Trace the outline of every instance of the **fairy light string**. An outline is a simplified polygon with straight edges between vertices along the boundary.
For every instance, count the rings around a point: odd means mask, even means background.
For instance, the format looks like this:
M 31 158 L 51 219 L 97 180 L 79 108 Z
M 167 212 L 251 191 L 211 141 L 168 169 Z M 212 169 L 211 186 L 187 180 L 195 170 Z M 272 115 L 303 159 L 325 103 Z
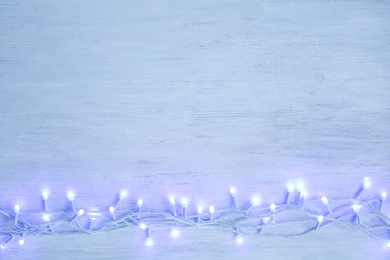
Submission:
M 290 237 L 299 236 L 314 232 L 330 224 L 342 224 L 347 228 L 361 231 L 375 238 L 383 241 L 385 247 L 390 248 L 390 218 L 383 213 L 383 207 L 386 203 L 387 193 L 383 192 L 376 198 L 368 200 L 360 200 L 360 195 L 371 186 L 369 178 L 364 178 L 362 183 L 355 195 L 351 198 L 343 199 L 330 199 L 324 196 L 319 199 L 307 199 L 307 192 L 302 182 L 288 182 L 287 191 L 285 202 L 281 204 L 262 205 L 260 197 L 252 197 L 249 207 L 245 208 L 239 207 L 236 202 L 237 193 L 235 188 L 230 188 L 231 208 L 219 209 L 212 204 L 208 207 L 198 206 L 196 214 L 188 215 L 188 198 L 182 198 L 177 206 L 175 197 L 168 198 L 168 202 L 171 206 L 171 211 L 153 211 L 143 210 L 143 200 L 139 199 L 134 210 L 121 208 L 120 203 L 128 196 L 126 190 L 120 193 L 117 204 L 112 206 L 105 210 L 87 212 L 82 209 L 77 209 L 74 202 L 76 198 L 75 193 L 70 190 L 67 194 L 71 210 L 47 211 L 48 190 L 44 190 L 42 194 L 44 211 L 39 213 L 25 213 L 19 205 L 15 205 L 13 211 L 0 208 L 0 214 L 6 219 L 5 224 L 0 224 L 0 246 L 3 250 L 16 237 L 20 246 L 24 245 L 29 236 L 50 235 L 85 234 L 98 234 L 125 228 L 138 228 L 146 231 L 145 246 L 153 246 L 152 230 L 169 230 L 173 238 L 178 237 L 181 229 L 201 228 L 221 230 L 234 233 L 237 244 L 243 243 L 245 237 L 255 236 L 260 237 Z M 299 222 L 300 229 L 295 228 Z

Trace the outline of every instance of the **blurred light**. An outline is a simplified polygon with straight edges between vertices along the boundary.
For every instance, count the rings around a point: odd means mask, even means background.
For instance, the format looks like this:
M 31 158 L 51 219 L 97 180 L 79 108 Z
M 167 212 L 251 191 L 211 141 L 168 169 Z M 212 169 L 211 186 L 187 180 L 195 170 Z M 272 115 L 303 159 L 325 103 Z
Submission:
M 147 237 L 146 240 L 146 242 L 145 242 L 147 246 L 153 246 L 153 239 L 151 237 Z
M 6 247 L 7 246 L 3 243 L 1 243 L 0 246 L 1 249 L 5 249 Z
M 232 197 L 235 197 L 236 195 L 236 191 L 235 187 L 231 187 L 230 189 L 230 193 Z
M 147 227 L 145 223 L 141 222 L 138 224 L 139 228 L 144 229 L 148 228 Z
M 304 186 L 305 187 L 303 182 L 299 181 L 296 186 L 298 191 L 301 192 L 304 190 Z
M 264 217 L 263 219 L 262 217 L 262 222 L 263 224 L 267 224 L 269 220 L 269 217 Z
M 18 214 L 20 211 L 20 205 L 16 204 L 18 205 L 15 205 L 14 210 L 14 212 Z
M 198 214 L 202 214 L 203 212 L 203 206 L 198 206 L 197 214 L 198 212 Z
M 290 193 L 294 192 L 295 188 L 295 184 L 291 182 L 290 182 L 288 183 L 287 184 L 287 189 L 289 193 Z
M 258 197 L 252 197 L 251 202 L 252 205 L 254 206 L 258 206 L 260 203 L 260 198 Z
M 121 200 L 123 200 L 127 195 L 127 191 L 126 190 L 122 190 L 120 193 L 119 198 Z
M 322 223 L 324 218 L 322 215 L 319 215 L 317 218 L 317 222 L 320 223 Z
M 175 205 L 175 199 L 172 195 L 170 198 L 170 203 L 171 205 Z
M 323 204 L 327 205 L 328 204 L 328 200 L 327 197 L 323 196 L 321 199 L 323 203 Z
M 83 215 L 84 214 L 84 210 L 82 209 L 80 209 L 77 213 L 78 218 L 79 217 Z
M 209 208 L 209 213 L 212 214 L 216 211 L 215 210 L 214 206 L 211 205 Z
M 49 196 L 49 191 L 47 190 L 43 190 L 42 192 L 42 196 L 43 200 L 47 200 Z
M 174 228 L 172 228 L 170 233 L 171 235 L 171 237 L 176 238 L 180 236 L 180 231 L 178 229 Z
M 371 182 L 369 178 L 368 177 L 364 177 L 363 180 L 362 188 L 364 189 L 368 189 L 371 185 Z
M 308 194 L 306 190 L 302 190 L 300 194 L 301 199 L 302 198 L 306 198 Z
M 358 204 L 353 204 L 353 206 L 352 207 L 354 212 L 357 213 L 360 211 L 362 206 Z
M 188 204 L 188 202 L 187 198 L 183 198 L 182 197 L 181 202 L 182 207 L 186 208 Z
M 384 200 L 382 201 L 386 200 L 387 196 L 387 192 L 382 192 L 381 195 L 381 200 Z
M 69 200 L 70 201 L 74 201 L 75 197 L 75 193 L 71 191 L 70 190 L 67 194 L 67 196 Z
M 49 222 L 50 220 L 50 216 L 47 214 L 43 214 L 43 219 L 45 222 Z
M 143 200 L 141 199 L 140 198 L 137 202 L 138 209 L 139 208 L 141 208 L 143 204 Z
M 271 204 L 270 206 L 270 210 L 271 212 L 275 212 L 276 210 L 276 205 L 275 204 Z
M 20 239 L 18 243 L 19 243 L 20 246 L 23 246 L 25 243 L 25 238 L 24 237 Z
M 116 213 L 115 212 L 115 208 L 112 206 L 110 207 L 109 208 L 109 212 L 112 214 Z
M 390 240 L 388 241 L 386 241 L 385 246 L 388 248 L 390 248 Z
M 242 235 L 238 235 L 240 234 L 236 235 L 236 238 L 235 239 L 237 244 L 242 244 L 243 243 L 243 239 Z

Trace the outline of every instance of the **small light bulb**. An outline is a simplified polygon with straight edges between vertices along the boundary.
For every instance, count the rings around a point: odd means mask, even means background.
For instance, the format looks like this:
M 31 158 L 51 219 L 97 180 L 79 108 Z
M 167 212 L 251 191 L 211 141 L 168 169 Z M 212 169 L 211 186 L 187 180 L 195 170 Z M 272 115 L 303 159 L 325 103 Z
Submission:
M 260 198 L 258 197 L 253 197 L 251 200 L 251 204 L 254 206 L 258 206 L 260 203 Z
M 185 208 L 186 208 L 188 204 L 188 200 L 186 198 L 182 198 L 181 201 L 182 207 Z
M 236 243 L 241 244 L 243 243 L 243 239 L 242 235 L 238 235 L 240 234 L 236 235 L 236 239 L 235 237 Z
M 232 197 L 235 197 L 236 195 L 236 189 L 233 187 L 230 188 L 230 193 Z
M 47 190 L 43 190 L 42 192 L 42 196 L 43 200 L 48 200 L 49 195 L 49 191 Z
M 300 194 L 301 199 L 302 198 L 306 198 L 308 194 L 306 190 L 302 190 Z
M 127 195 L 127 191 L 126 190 L 122 190 L 120 193 L 119 198 L 121 200 L 123 200 Z
M 211 205 L 209 208 L 209 213 L 212 214 L 216 211 L 215 210 L 214 206 Z
M 381 195 L 381 199 L 382 201 L 386 200 L 387 196 L 387 192 L 382 192 Z
M 304 183 L 302 182 L 298 182 L 296 186 L 298 191 L 301 192 L 304 190 Z
M 324 205 L 327 205 L 328 204 L 328 200 L 327 197 L 323 196 L 321 199 Z
M 116 213 L 115 212 L 115 208 L 112 206 L 110 207 L 109 208 L 109 212 L 112 214 Z
M 146 240 L 146 242 L 145 242 L 147 246 L 153 246 L 153 239 L 151 237 L 147 237 Z
M 175 199 L 172 195 L 170 198 L 170 203 L 171 205 L 175 205 Z
M 289 193 L 290 193 L 294 192 L 295 188 L 295 184 L 290 182 L 288 183 L 287 184 L 287 189 Z
M 262 217 L 262 222 L 263 224 L 267 224 L 269 220 L 269 217 L 264 217 L 263 219 Z
M 353 206 L 352 207 L 354 212 L 357 213 L 360 211 L 362 206 L 358 204 L 353 204 Z
M 84 210 L 82 209 L 80 209 L 77 213 L 78 218 L 79 217 L 83 215 L 84 214 Z
M 5 243 L 1 243 L 0 246 L 1 249 L 5 249 L 6 247 Z
M 139 228 L 144 229 L 148 228 L 147 227 L 145 223 L 141 222 L 138 224 Z
M 320 223 L 322 223 L 324 218 L 322 215 L 319 215 L 317 218 L 317 222 Z
M 19 245 L 22 246 L 25 244 L 25 239 L 23 236 L 20 240 L 19 238 Z
M 49 222 L 50 220 L 50 216 L 47 214 L 43 214 L 43 219 L 45 222 Z
M 171 237 L 175 238 L 179 237 L 180 233 L 180 231 L 178 229 L 174 228 L 172 228 L 171 231 Z
M 141 199 L 140 198 L 137 202 L 138 209 L 139 208 L 141 208 L 143 204 L 143 200 Z
M 75 193 L 71 191 L 70 190 L 67 194 L 68 200 L 70 201 L 74 201 L 75 197 Z
M 20 205 L 16 204 L 18 205 L 15 205 L 14 210 L 14 212 L 18 214 L 20 211 Z
M 275 212 L 276 210 L 276 205 L 275 204 L 271 204 L 270 206 L 270 210 L 271 212 Z
M 370 178 L 366 177 L 364 177 L 363 180 L 362 188 L 364 189 L 368 189 L 371 185 L 371 183 Z
M 203 213 L 203 206 L 198 206 L 198 208 L 197 212 L 199 215 Z
M 389 250 L 390 248 L 390 240 L 389 240 L 387 241 L 386 241 L 385 245 Z

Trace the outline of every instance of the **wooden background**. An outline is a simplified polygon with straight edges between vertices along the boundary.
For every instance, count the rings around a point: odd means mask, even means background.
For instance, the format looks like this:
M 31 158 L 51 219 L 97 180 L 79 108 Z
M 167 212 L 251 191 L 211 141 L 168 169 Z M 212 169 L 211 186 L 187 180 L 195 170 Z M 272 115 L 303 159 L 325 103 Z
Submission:
M 194 212 L 197 200 L 220 208 L 229 206 L 228 188 L 233 185 L 237 186 L 239 206 L 246 207 L 251 194 L 260 193 L 265 203 L 283 202 L 286 181 L 299 177 L 306 182 L 310 199 L 326 195 L 331 198 L 352 197 L 364 176 L 372 177 L 373 186 L 363 197 L 377 197 L 381 190 L 390 190 L 390 33 L 390 5 L 388 1 L 249 1 L 42 1 L 17 1 L 1 0 L 0 8 L 0 207 L 10 209 L 18 202 L 24 211 L 41 209 L 41 188 L 51 189 L 49 209 L 67 208 L 66 190 L 73 189 L 77 194 L 76 203 L 79 208 L 109 207 L 121 189 L 129 189 L 128 207 L 141 196 L 147 209 L 166 209 L 167 194 L 172 193 L 190 198 L 189 209 Z M 139 259 L 156 258 L 179 259 L 389 259 L 389 253 L 381 242 L 359 232 L 335 224 L 310 235 L 293 238 L 247 238 L 242 246 L 236 246 L 230 233 L 211 230 L 186 230 L 179 241 L 172 241 L 167 231 L 154 233 L 155 247 L 145 248 L 143 233 L 126 230 L 95 236 L 49 236 L 28 238 L 22 249 L 14 243 L 0 253 L 1 259 Z

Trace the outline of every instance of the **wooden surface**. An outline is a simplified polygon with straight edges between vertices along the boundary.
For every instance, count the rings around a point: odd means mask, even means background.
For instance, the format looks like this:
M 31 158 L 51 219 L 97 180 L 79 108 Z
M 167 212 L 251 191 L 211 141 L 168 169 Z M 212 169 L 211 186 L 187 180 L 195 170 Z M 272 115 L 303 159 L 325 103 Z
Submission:
M 363 176 L 371 176 L 374 185 L 363 198 L 376 197 L 382 189 L 390 191 L 390 73 L 390 5 L 388 1 L 222 1 L 82 1 L 3 1 L 0 6 L 0 206 L 11 210 L 15 203 L 20 203 L 24 210 L 40 209 L 40 194 L 42 187 L 51 189 L 50 209 L 67 207 L 65 192 L 73 188 L 77 193 L 77 205 L 84 208 L 109 206 L 122 188 L 129 189 L 128 206 L 141 196 L 147 209 L 165 209 L 168 193 L 189 197 L 192 212 L 197 201 L 212 203 L 218 207 L 228 207 L 228 187 L 237 186 L 239 205 L 246 205 L 253 192 L 261 194 L 265 203 L 283 202 L 286 181 L 299 177 L 306 182 L 310 198 L 318 198 L 324 194 L 331 198 L 351 197 L 356 191 Z M 362 233 L 336 225 L 309 235 L 295 238 L 248 238 L 242 247 L 235 246 L 230 233 L 208 230 L 190 230 L 178 241 L 173 243 L 166 232 L 155 233 L 155 247 L 144 248 L 142 233 L 129 234 L 129 230 L 94 236 L 50 236 L 29 238 L 22 250 L 15 245 L 0 252 L 1 259 L 92 259 L 177 258 L 203 259 L 389 259 L 389 254 L 378 241 Z

